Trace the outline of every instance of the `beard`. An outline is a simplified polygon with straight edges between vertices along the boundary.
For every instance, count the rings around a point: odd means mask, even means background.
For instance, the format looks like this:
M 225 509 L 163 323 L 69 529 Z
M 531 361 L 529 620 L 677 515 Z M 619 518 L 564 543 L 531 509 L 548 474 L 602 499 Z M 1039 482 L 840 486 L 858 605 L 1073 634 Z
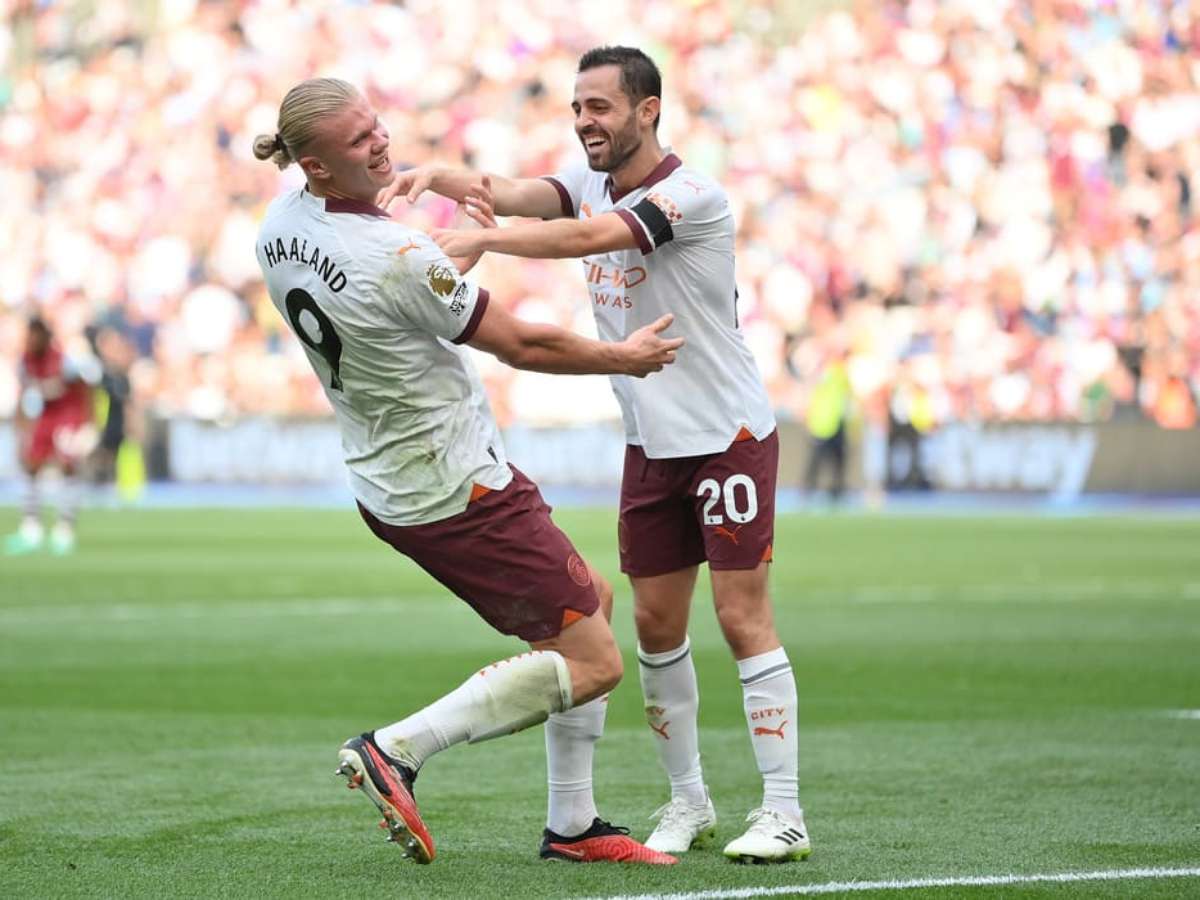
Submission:
M 585 136 L 581 136 L 582 140 L 599 134 L 607 140 L 607 146 L 603 155 L 595 156 L 588 152 L 588 165 L 593 171 L 612 172 L 620 168 L 640 149 L 641 143 L 634 117 L 631 115 L 618 133 L 595 131 L 590 132 Z

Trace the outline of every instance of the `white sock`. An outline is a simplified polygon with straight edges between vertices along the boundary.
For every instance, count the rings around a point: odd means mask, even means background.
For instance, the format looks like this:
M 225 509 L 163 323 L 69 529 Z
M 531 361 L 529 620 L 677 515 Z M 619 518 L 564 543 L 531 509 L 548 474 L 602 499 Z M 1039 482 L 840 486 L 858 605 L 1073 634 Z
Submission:
M 655 733 L 654 740 L 661 762 L 669 777 L 672 797 L 683 797 L 696 806 L 706 803 L 708 796 L 704 783 L 700 760 L 697 723 L 699 702 L 698 689 L 689 640 L 685 637 L 683 644 L 672 650 L 660 653 L 649 653 L 638 646 L 639 670 L 648 724 Z
M 573 837 L 587 830 L 597 816 L 593 793 L 593 759 L 595 745 L 603 733 L 608 697 L 604 696 L 566 711 L 550 715 L 545 726 L 548 791 L 547 828 L 562 837 Z
M 736 662 L 743 687 L 744 705 L 753 749 L 764 783 L 763 806 L 795 818 L 802 816 L 798 798 L 797 695 L 793 673 L 785 649 L 781 648 Z
M 41 524 L 41 508 L 40 485 L 38 476 L 22 471 L 20 478 L 20 502 L 22 517 L 22 529 L 31 531 L 36 528 L 40 534 Z
M 474 674 L 455 690 L 407 718 L 375 732 L 375 741 L 389 755 L 415 770 L 431 755 L 463 741 L 474 743 L 513 733 L 546 720 L 547 716 L 571 706 L 572 686 L 566 660 L 556 651 L 531 651 L 492 664 Z
M 69 532 L 73 530 L 80 502 L 81 484 L 77 477 L 64 474 L 58 486 L 58 524 L 64 527 Z

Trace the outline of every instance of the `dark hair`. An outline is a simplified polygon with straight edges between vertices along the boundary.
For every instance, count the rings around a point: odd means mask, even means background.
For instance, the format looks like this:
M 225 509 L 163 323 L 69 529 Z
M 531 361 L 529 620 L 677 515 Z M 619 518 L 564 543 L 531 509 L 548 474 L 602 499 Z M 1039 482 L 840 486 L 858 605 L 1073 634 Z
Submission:
M 28 318 L 27 326 L 30 331 L 37 331 L 45 336 L 49 337 L 51 333 L 48 323 L 39 315 L 33 315 Z
M 588 51 L 580 59 L 578 69 L 580 73 L 599 66 L 614 65 L 620 68 L 620 88 L 630 99 L 633 106 L 648 97 L 661 98 L 661 74 L 652 59 L 639 49 L 621 46 L 601 46 Z M 653 125 L 657 128 L 661 115 L 655 117 Z

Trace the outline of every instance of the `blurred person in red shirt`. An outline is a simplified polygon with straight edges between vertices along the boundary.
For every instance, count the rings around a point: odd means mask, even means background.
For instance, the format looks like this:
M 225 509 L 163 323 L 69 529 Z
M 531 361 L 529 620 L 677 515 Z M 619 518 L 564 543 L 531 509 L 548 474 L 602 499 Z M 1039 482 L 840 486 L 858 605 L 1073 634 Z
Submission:
M 57 345 L 47 323 L 36 315 L 28 323 L 25 348 L 18 365 L 20 400 L 16 414 L 17 445 L 23 480 L 21 494 L 22 520 L 18 530 L 6 538 L 5 551 L 11 555 L 27 553 L 40 549 L 45 541 L 45 531 L 42 520 L 41 475 L 47 468 L 57 468 L 63 476 L 58 498 L 58 518 L 50 536 L 50 550 L 60 556 L 72 552 L 75 546 L 74 526 L 79 500 L 78 468 L 97 442 L 92 407 L 92 385 L 98 374 L 93 360 L 71 358 Z

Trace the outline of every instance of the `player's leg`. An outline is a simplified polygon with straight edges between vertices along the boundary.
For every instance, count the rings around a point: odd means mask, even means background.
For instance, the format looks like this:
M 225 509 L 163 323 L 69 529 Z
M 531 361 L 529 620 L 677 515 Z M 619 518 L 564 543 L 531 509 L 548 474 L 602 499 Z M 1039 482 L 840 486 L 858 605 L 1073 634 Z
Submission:
M 512 485 L 475 500 L 463 514 L 431 525 L 406 527 L 388 526 L 363 509 L 363 517 L 376 535 L 409 556 L 471 606 L 496 630 L 526 639 L 532 651 L 486 666 L 449 694 L 400 721 L 347 742 L 340 755 L 352 785 L 361 785 L 382 810 L 391 831 L 420 862 L 433 857 L 433 845 L 412 801 L 411 786 L 421 765 L 433 754 L 461 742 L 477 742 L 512 733 L 606 694 L 621 679 L 622 660 L 605 616 L 589 569 L 549 517 L 549 511 L 533 484 L 516 472 Z M 392 793 L 378 789 L 381 779 Z
M 10 555 L 20 555 L 40 549 L 45 539 L 45 530 L 42 522 L 41 473 L 41 463 L 26 457 L 20 467 L 20 500 L 21 518 L 17 530 L 5 538 L 5 552 Z
M 699 694 L 687 633 L 690 605 L 699 563 L 704 559 L 703 542 L 692 513 L 688 487 L 695 464 L 693 460 L 647 460 L 637 446 L 627 448 L 622 488 L 619 540 L 622 570 L 630 576 L 638 641 L 639 674 L 647 720 L 655 748 L 670 784 L 670 800 L 654 813 L 659 820 L 646 845 L 663 852 L 679 853 L 715 834 L 715 814 L 704 783 L 699 754 L 698 722 Z
M 539 853 L 543 859 L 577 862 L 631 862 L 655 864 L 673 864 L 675 857 L 651 849 L 629 837 L 629 829 L 613 825 L 599 816 L 594 800 L 592 770 L 595 745 L 602 735 L 610 685 L 597 694 L 593 688 L 580 695 L 593 697 L 568 710 L 550 716 L 546 724 L 546 739 L 549 798 L 547 824 Z M 588 619 L 597 626 L 591 634 L 578 629 L 582 622 L 564 629 L 558 637 L 537 645 L 562 653 L 570 665 L 602 649 L 604 655 L 603 666 L 616 666 L 616 677 L 620 678 L 620 653 L 608 624 L 611 613 L 612 590 L 605 580 L 599 579 L 597 586 L 601 601 L 601 612 Z
M 764 781 L 763 804 L 750 813 L 750 830 L 727 846 L 724 853 L 732 858 L 775 859 L 804 858 L 810 851 L 797 791 L 797 697 L 790 663 L 777 635 L 768 589 L 769 562 L 773 555 L 775 486 L 778 461 L 778 440 L 774 433 L 761 441 L 750 439 L 736 442 L 724 453 L 707 462 L 696 481 L 697 511 L 703 523 L 717 618 L 737 665 L 743 691 L 744 710 L 757 765 Z
M 847 441 L 845 424 L 841 423 L 832 441 L 833 446 L 831 450 L 833 474 L 833 485 L 831 491 L 832 498 L 835 502 L 840 501 L 845 491 L 847 454 Z
M 550 714 L 545 726 L 548 796 L 546 830 L 556 835 L 576 836 L 590 828 L 598 816 L 593 789 L 593 765 L 595 745 L 603 734 L 608 698 L 607 692 L 595 698 L 579 704 L 568 710 Z M 612 587 L 599 573 L 589 567 L 600 603 L 600 611 L 606 622 L 611 622 L 612 600 Z M 573 637 L 568 629 L 562 633 Z
M 670 784 L 670 800 L 655 813 L 659 822 L 646 844 L 664 852 L 682 852 L 709 841 L 715 833 L 715 812 L 704 781 L 700 757 L 698 728 L 699 690 L 687 632 L 688 615 L 698 569 L 695 565 L 664 575 L 633 579 L 640 679 L 647 721 L 654 735 L 654 744 Z
M 378 807 L 393 838 L 401 843 L 407 855 L 421 862 L 433 861 L 434 843 L 416 808 L 412 787 L 421 766 L 432 755 L 460 742 L 474 743 L 509 734 L 544 721 L 549 714 L 570 707 L 572 700 L 572 674 L 564 657 L 555 651 L 533 651 L 493 663 L 473 674 L 456 689 L 397 723 L 346 741 L 339 753 L 339 773 L 347 777 L 351 787 L 360 787 Z
M 76 543 L 75 527 L 83 487 L 77 465 L 73 458 L 63 458 L 60 464 L 61 477 L 58 484 L 57 509 L 57 518 L 50 535 L 50 550 L 57 555 L 67 555 L 74 551 Z

